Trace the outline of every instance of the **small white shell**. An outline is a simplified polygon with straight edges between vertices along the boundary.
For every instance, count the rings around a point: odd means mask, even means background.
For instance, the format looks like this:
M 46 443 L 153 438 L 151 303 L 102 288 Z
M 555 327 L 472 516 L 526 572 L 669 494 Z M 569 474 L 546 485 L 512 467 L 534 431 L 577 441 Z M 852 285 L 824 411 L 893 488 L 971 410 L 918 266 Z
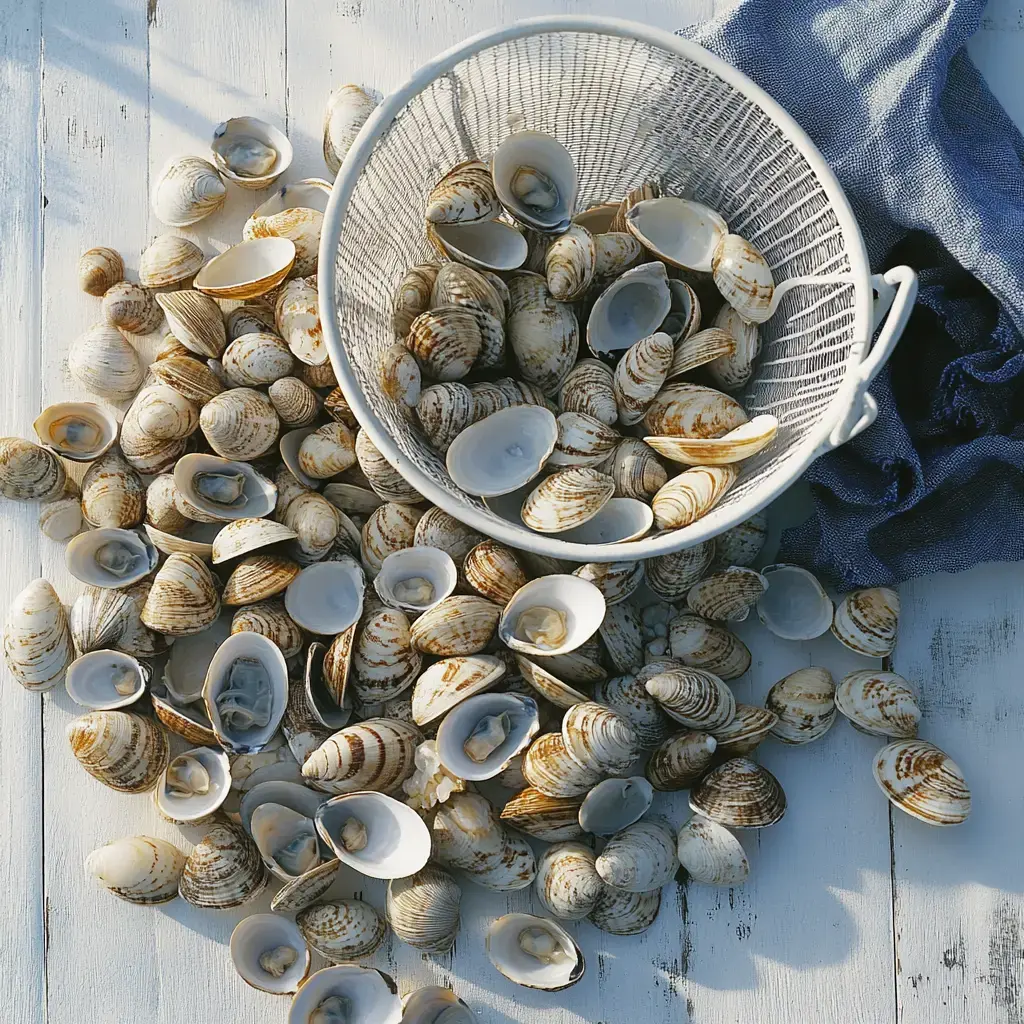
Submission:
M 222 457 L 242 461 L 250 461 L 268 452 L 277 442 L 280 424 L 276 411 L 270 401 L 263 393 L 250 388 L 237 388 L 219 393 L 203 407 L 200 416 L 200 425 L 203 433 L 213 450 Z
M 178 883 L 186 859 L 183 853 L 165 840 L 146 836 L 134 836 L 115 840 L 92 851 L 86 858 L 85 870 L 118 898 L 135 904 L 152 905 L 169 902 L 178 896 Z
M 162 234 L 155 239 L 142 254 L 139 263 L 139 281 L 142 286 L 149 289 L 169 287 L 187 281 L 198 273 L 206 259 L 201 248 L 189 239 L 173 234 Z
M 722 825 L 734 828 L 763 828 L 778 822 L 784 816 L 787 804 L 785 794 L 775 776 L 765 768 L 745 758 L 734 758 L 711 770 L 690 792 L 690 806 L 692 810 Z
M 239 976 L 253 988 L 275 995 L 297 992 L 310 971 L 310 953 L 302 934 L 293 922 L 280 914 L 253 914 L 240 921 L 233 931 L 229 943 L 231 959 Z
M 278 292 L 275 308 L 277 330 L 297 359 L 308 366 L 319 366 L 328 362 L 328 353 L 324 341 L 319 315 L 317 286 L 315 276 L 290 280 Z
M 419 612 L 427 610 L 446 598 L 454 591 L 458 578 L 458 574 L 454 563 L 448 553 L 436 548 L 414 546 L 391 552 L 383 561 L 374 581 L 374 587 L 382 601 L 393 607 L 409 611 Z
M 515 593 L 502 612 L 498 628 L 499 637 L 510 649 L 530 655 L 552 656 L 569 653 L 579 647 L 597 631 L 605 616 L 606 604 L 603 594 L 593 583 L 575 575 L 550 575 L 528 583 Z
M 319 970 L 311 976 L 294 996 L 289 1012 L 287 1024 L 316 1024 L 317 1011 L 331 996 L 336 996 L 344 1007 L 349 1008 L 349 1019 L 356 1024 L 399 1024 L 402 1019 L 402 1004 L 393 981 L 379 971 L 350 964 L 341 964 Z
M 232 783 L 229 759 L 225 752 L 207 747 L 198 747 L 184 752 L 173 759 L 162 774 L 154 791 L 154 801 L 159 812 L 167 819 L 176 822 L 198 822 L 215 812 L 227 799 Z M 169 784 L 169 779 L 176 781 L 174 785 Z M 183 785 L 176 782 L 179 777 Z
M 65 678 L 65 685 L 68 693 L 76 703 L 93 710 L 109 710 L 127 706 L 138 700 L 145 691 L 151 671 L 131 656 L 114 650 L 94 650 L 79 657 L 68 666 Z
M 101 246 L 91 248 L 83 252 L 78 259 L 77 266 L 78 283 L 82 291 L 100 298 L 111 286 L 124 278 L 124 266 L 122 258 L 116 250 Z
M 582 413 L 564 412 L 558 416 L 558 438 L 555 448 L 547 462 L 550 467 L 566 468 L 576 466 L 595 466 L 608 458 L 620 439 L 618 432 L 600 421 Z
M 295 365 L 290 351 L 280 337 L 271 332 L 255 332 L 238 337 L 229 344 L 222 356 L 221 365 L 226 376 L 233 385 L 242 387 L 266 385 L 288 376 L 293 370 Z
M 644 200 L 633 205 L 625 214 L 626 227 L 643 245 L 661 259 L 676 267 L 703 272 L 711 271 L 716 249 L 728 230 L 725 220 L 712 209 L 694 201 L 669 196 Z
M 702 731 L 684 731 L 668 738 L 652 752 L 645 770 L 648 781 L 659 791 L 670 792 L 691 788 L 709 769 L 718 746 L 717 738 Z
M 700 883 L 721 886 L 734 886 L 744 882 L 749 873 L 749 861 L 738 839 L 727 829 L 706 818 L 694 815 L 679 829 L 677 845 L 678 860 L 692 880 Z
M 799 566 L 778 563 L 761 569 L 762 576 L 768 581 L 768 589 L 757 601 L 757 613 L 761 622 L 775 635 L 787 640 L 810 640 L 826 632 L 833 622 L 833 605 L 823 587 L 811 573 Z
M 601 775 L 599 771 L 583 766 L 570 757 L 560 731 L 538 736 L 525 753 L 523 760 L 523 774 L 528 783 L 536 790 L 547 796 L 564 799 L 581 797 L 600 781 Z
M 744 320 L 762 324 L 771 315 L 774 283 L 771 271 L 763 254 L 750 242 L 736 234 L 726 234 L 719 240 L 712 259 L 711 268 L 715 284 L 725 300 Z
M 553 844 L 546 849 L 538 861 L 535 883 L 538 900 L 547 912 L 560 919 L 577 920 L 586 916 L 592 911 L 603 888 L 603 883 L 596 870 L 594 851 L 584 844 L 577 842 L 562 842 Z
M 707 373 L 718 386 L 728 391 L 734 391 L 743 387 L 752 375 L 755 361 L 761 351 L 761 341 L 757 324 L 746 321 L 736 310 L 726 303 L 715 317 L 714 327 L 726 332 L 734 340 L 734 349 L 732 353 L 723 354 L 706 365 Z
M 410 877 L 391 880 L 388 885 L 386 904 L 386 917 L 394 933 L 400 940 L 417 949 L 430 953 L 447 953 L 452 949 L 459 926 L 459 907 L 462 893 L 458 884 L 448 873 L 433 865 L 429 865 Z M 450 1005 L 459 1005 L 448 989 L 440 989 L 451 997 Z M 407 1003 L 404 1021 L 409 1021 L 409 1007 Z M 427 1017 L 420 1024 L 428 1024 L 433 1018 Z M 409 999 L 422 995 L 426 990 L 421 990 Z
M 41 444 L 57 455 L 74 462 L 90 462 L 105 455 L 118 437 L 118 422 L 109 409 L 92 403 L 76 403 L 70 402 L 48 406 L 34 421 L 33 427 Z
M 152 192 L 152 207 L 158 218 L 166 224 L 176 227 L 184 227 L 195 223 L 210 215 L 223 205 L 227 190 L 216 168 L 206 160 L 192 156 L 173 158 L 166 164 L 158 176 Z
M 145 371 L 136 351 L 115 326 L 97 322 L 73 343 L 68 358 L 68 369 L 87 390 L 108 400 L 118 402 L 132 398 L 144 379 Z
M 708 621 L 694 614 L 685 613 L 672 619 L 669 624 L 669 640 L 672 657 L 691 667 L 704 669 L 727 681 L 743 675 L 751 665 L 751 653 L 742 640 L 725 627 Z

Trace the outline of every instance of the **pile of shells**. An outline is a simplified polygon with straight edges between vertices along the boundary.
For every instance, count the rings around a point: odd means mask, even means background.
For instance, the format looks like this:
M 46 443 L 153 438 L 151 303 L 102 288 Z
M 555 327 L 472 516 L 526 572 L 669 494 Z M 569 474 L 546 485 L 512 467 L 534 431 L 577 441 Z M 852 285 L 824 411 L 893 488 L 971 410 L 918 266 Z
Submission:
M 444 175 L 425 199 L 426 236 L 437 257 L 409 268 L 395 291 L 393 321 L 396 343 L 381 357 L 381 388 L 445 460 L 451 480 L 468 494 L 481 497 L 493 513 L 534 531 L 584 543 L 617 543 L 687 526 L 710 512 L 737 480 L 741 463 L 772 444 L 780 425 L 771 414 L 749 415 L 735 396 L 751 378 L 760 347 L 758 325 L 773 313 L 774 280 L 765 258 L 749 241 L 731 232 L 720 214 L 692 200 L 662 194 L 660 183 L 646 182 L 623 197 L 578 212 L 576 167 L 570 154 L 555 138 L 526 130 L 508 135 L 489 159 L 463 162 Z
M 832 602 L 812 574 L 788 564 L 754 569 L 768 530 L 760 515 L 695 548 L 641 562 L 569 565 L 489 541 L 420 497 L 362 433 L 334 379 L 321 336 L 314 273 L 325 181 L 284 186 L 249 218 L 244 242 L 208 262 L 191 241 L 165 234 L 142 255 L 139 284 L 125 284 L 121 258 L 109 249 L 91 249 L 80 261 L 81 287 L 103 299 L 104 319 L 77 342 L 71 368 L 95 396 L 131 402 L 123 416 L 93 401 L 48 407 L 33 424 L 39 442 L 0 438 L 0 494 L 41 504 L 41 529 L 66 546 L 67 569 L 86 586 L 67 611 L 48 581 L 34 580 L 14 599 L 4 630 L 4 656 L 14 679 L 32 691 L 63 685 L 85 712 L 66 728 L 72 754 L 95 780 L 123 793 L 149 793 L 164 820 L 204 830 L 191 852 L 147 835 L 117 838 L 89 854 L 85 870 L 120 899 L 146 905 L 181 898 L 199 908 L 238 908 L 273 886 L 272 913 L 246 917 L 231 936 L 230 955 L 243 980 L 271 994 L 293 994 L 292 1024 L 470 1024 L 475 1015 L 448 989 L 422 988 L 401 1001 L 389 977 L 351 963 L 372 955 L 388 933 L 428 954 L 452 950 L 466 883 L 501 893 L 533 887 L 542 916 L 511 913 L 491 921 L 484 941 L 495 968 L 516 984 L 555 992 L 582 978 L 586 958 L 568 927 L 584 918 L 611 935 L 636 935 L 651 926 L 680 865 L 696 883 L 740 885 L 751 868 L 736 830 L 768 828 L 784 815 L 787 799 L 776 777 L 750 757 L 766 738 L 797 745 L 820 739 L 842 713 L 860 731 L 892 740 L 875 758 L 875 778 L 893 804 L 933 825 L 962 822 L 971 801 L 960 770 L 939 748 L 916 738 L 920 712 L 910 684 L 889 670 L 856 670 L 836 685 L 824 668 L 802 668 L 772 686 L 764 708 L 738 703 L 728 685 L 748 672 L 752 653 L 729 626 L 755 612 L 776 636 L 802 641 L 830 630 L 851 650 L 877 659 L 892 653 L 900 604 L 894 591 L 873 587 Z M 710 213 L 647 190 L 574 221 L 571 165 L 544 136 L 514 136 L 489 165 L 463 164 L 428 198 L 429 233 L 455 261 L 414 270 L 395 306 L 399 344 L 388 354 L 387 384 L 477 493 L 500 498 L 514 476 L 525 520 L 558 531 L 587 493 L 641 505 L 666 528 L 682 525 L 668 507 L 702 513 L 734 478 L 727 432 L 750 436 L 745 412 L 726 394 L 678 378 L 701 364 L 720 385 L 737 387 L 749 369 L 765 295 L 740 295 L 742 245 Z M 215 130 L 214 165 L 195 157 L 173 162 L 157 182 L 153 204 L 167 224 L 190 224 L 222 204 L 225 182 L 264 188 L 291 158 L 286 138 L 252 118 L 235 118 Z M 673 212 L 709 228 L 702 255 L 676 252 L 673 264 L 708 270 L 733 304 L 701 338 L 697 295 L 661 262 L 642 262 Z M 360 89 L 346 85 L 332 96 L 323 151 L 333 171 L 373 104 Z M 605 309 L 630 288 L 660 298 L 656 320 L 636 325 L 628 342 L 601 327 L 621 318 Z M 328 894 L 343 867 L 388 882 L 386 907 Z M 147 373 L 126 333 L 151 329 L 165 315 L 171 333 Z M 497 277 L 527 260 L 528 236 L 502 218 L 503 208 L 537 232 L 546 272 Z M 504 367 L 506 333 L 522 379 L 457 383 L 473 367 Z M 699 464 L 670 482 L 660 456 L 694 444 Z M 590 359 L 577 363 L 575 302 L 590 303 Z M 688 789 L 692 818 L 674 823 L 660 794 Z M 646 417 L 652 436 L 642 441 L 619 430 Z M 497 459 L 486 438 L 520 439 Z M 309 975 L 313 953 L 337 965 Z M 687 362 L 691 351 L 715 352 L 714 362 Z M 615 372 L 600 359 L 625 349 Z M 420 390 L 421 370 L 439 382 Z

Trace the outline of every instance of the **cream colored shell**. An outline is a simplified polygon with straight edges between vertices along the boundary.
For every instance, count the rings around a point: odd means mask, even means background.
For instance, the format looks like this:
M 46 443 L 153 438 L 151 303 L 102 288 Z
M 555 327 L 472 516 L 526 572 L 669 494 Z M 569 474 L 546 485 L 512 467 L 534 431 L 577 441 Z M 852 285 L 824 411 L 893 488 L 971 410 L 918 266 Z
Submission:
M 17 681 L 27 689 L 39 692 L 51 689 L 63 680 L 67 668 L 75 656 L 68 619 L 58 596 L 50 584 L 44 579 L 37 579 L 28 584 L 15 598 L 9 609 L 3 633 L 3 646 L 6 665 Z
M 134 348 L 113 325 L 98 323 L 91 327 L 73 343 L 68 358 L 68 369 L 88 391 L 111 401 L 124 401 L 132 397 L 143 381 L 145 374 L 144 368 Z

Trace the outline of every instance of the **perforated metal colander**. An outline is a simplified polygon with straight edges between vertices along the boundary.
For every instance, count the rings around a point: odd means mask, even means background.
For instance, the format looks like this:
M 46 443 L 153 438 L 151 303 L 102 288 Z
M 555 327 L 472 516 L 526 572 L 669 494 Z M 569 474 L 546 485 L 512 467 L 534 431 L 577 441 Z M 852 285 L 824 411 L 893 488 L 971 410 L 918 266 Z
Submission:
M 600 18 L 536 19 L 480 35 L 436 58 L 382 104 L 365 127 L 338 174 L 321 237 L 319 284 L 322 322 L 336 375 L 355 414 L 378 448 L 418 491 L 474 529 L 519 548 L 579 562 L 646 558 L 694 545 L 746 519 L 778 496 L 818 456 L 871 425 L 878 410 L 867 389 L 900 335 L 916 294 L 916 276 L 904 266 L 872 278 L 859 231 L 841 188 L 813 144 L 778 104 L 740 73 L 695 44 L 640 25 Z M 437 257 L 424 236 L 425 197 L 441 175 L 461 160 L 489 155 L 509 133 L 526 128 L 553 134 L 572 152 L 579 174 L 579 209 L 618 197 L 645 180 L 658 179 L 666 192 L 699 200 L 721 212 L 732 229 L 764 251 L 777 283 L 797 277 L 821 277 L 787 291 L 772 319 L 761 327 L 763 354 L 741 400 L 750 416 L 771 411 L 782 425 L 773 445 L 741 466 L 741 479 L 712 512 L 689 527 L 625 544 L 573 544 L 502 519 L 453 484 L 441 459 L 379 387 L 380 356 L 395 341 L 391 324 L 392 295 L 408 266 Z M 885 318 L 872 349 L 869 339 Z

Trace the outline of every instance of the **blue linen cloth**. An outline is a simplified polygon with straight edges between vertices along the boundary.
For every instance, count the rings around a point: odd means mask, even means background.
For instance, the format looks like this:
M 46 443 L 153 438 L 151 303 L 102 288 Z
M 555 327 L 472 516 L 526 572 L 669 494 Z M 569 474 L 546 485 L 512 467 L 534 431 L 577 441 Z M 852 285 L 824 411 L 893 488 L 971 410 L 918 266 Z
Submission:
M 919 303 L 887 367 L 871 386 L 880 408 L 877 423 L 857 438 L 815 462 L 806 473 L 816 506 L 812 519 L 783 535 L 780 558 L 807 566 L 840 587 L 887 584 L 939 570 L 960 571 L 985 560 L 1024 558 L 1024 141 L 963 49 L 979 25 L 985 0 L 742 0 L 737 8 L 685 33 L 742 70 L 782 104 L 812 137 L 845 189 L 865 237 L 873 271 L 904 262 L 920 272 Z

